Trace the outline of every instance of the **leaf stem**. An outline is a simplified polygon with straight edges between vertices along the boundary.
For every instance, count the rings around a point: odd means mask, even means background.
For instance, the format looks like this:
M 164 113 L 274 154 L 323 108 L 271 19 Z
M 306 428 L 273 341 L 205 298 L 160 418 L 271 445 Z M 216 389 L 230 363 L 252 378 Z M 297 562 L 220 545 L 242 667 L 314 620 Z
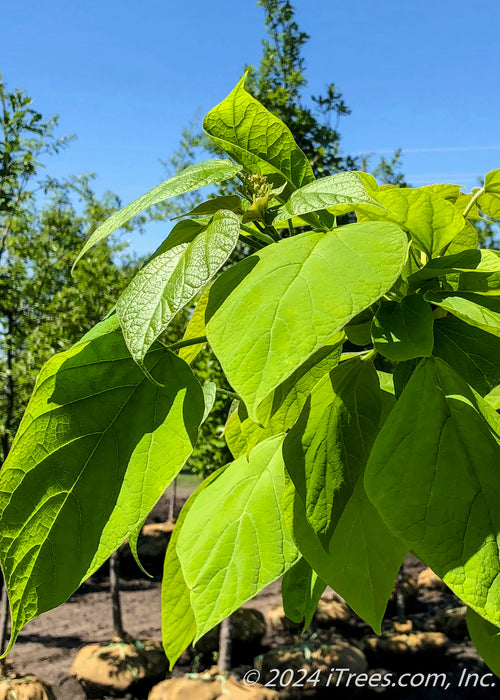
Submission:
M 288 219 L 287 223 L 290 234 L 290 236 L 294 236 L 295 234 L 295 230 L 291 219 Z
M 462 214 L 465 219 L 472 208 L 475 203 L 482 194 L 484 194 L 485 190 L 484 186 L 480 188 L 477 191 L 471 198 L 464 210 Z
M 258 240 L 268 244 L 275 242 L 273 238 L 269 235 L 261 231 L 254 228 L 249 227 L 244 224 L 240 224 L 240 228 Z
M 241 233 L 240 234 L 240 240 L 244 242 L 249 246 L 255 250 L 259 250 L 266 246 L 259 241 L 257 241 Z
M 221 388 L 216 388 L 216 393 L 224 394 L 230 398 L 234 399 L 241 400 L 241 399 L 240 395 L 235 392 Z
M 172 344 L 164 347 L 171 351 L 175 350 L 192 345 L 203 344 L 207 342 L 206 336 L 202 336 L 193 338 L 182 340 Z

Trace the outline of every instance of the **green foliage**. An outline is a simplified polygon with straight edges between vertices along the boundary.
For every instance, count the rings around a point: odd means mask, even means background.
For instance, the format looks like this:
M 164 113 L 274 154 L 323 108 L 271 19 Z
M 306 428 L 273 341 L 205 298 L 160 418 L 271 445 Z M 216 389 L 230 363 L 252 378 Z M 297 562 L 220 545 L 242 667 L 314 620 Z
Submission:
M 201 231 L 196 227 L 181 241 L 171 242 L 153 257 L 138 273 L 117 302 L 116 311 L 123 330 L 126 343 L 134 359 L 141 363 L 153 342 L 167 329 L 175 315 L 187 305 L 215 275 L 227 260 L 235 247 L 239 236 L 239 218 L 230 211 L 221 210 L 216 212 L 210 222 Z
M 415 370 L 376 439 L 367 464 L 365 480 L 368 495 L 391 531 L 398 535 L 417 556 L 427 563 L 470 606 L 495 625 L 500 623 L 500 589 L 497 584 L 500 562 L 498 557 L 500 477 L 498 466 L 500 455 L 500 416 L 441 358 L 425 358 Z
M 190 455 L 203 414 L 203 398 L 200 386 L 185 363 L 173 354 L 157 348 L 148 355 L 146 367 L 165 385 L 160 389 L 149 381 L 128 353 L 115 315 L 95 327 L 70 350 L 57 355 L 44 366 L 2 472 L 3 489 L 0 501 L 2 516 L 0 546 L 4 552 L 3 571 L 8 585 L 19 574 L 18 561 L 23 561 L 24 583 L 11 594 L 13 642 L 17 631 L 34 616 L 61 603 L 128 538 L 135 541 L 148 513 Z M 140 498 L 135 497 L 138 482 L 142 485 Z M 41 481 L 46 487 L 42 490 L 33 486 Z M 57 552 L 66 552 L 63 559 Z
M 275 436 L 267 439 L 257 445 L 248 459 L 244 455 L 233 462 L 217 479 L 217 500 L 208 488 L 199 494 L 194 505 L 187 514 L 179 534 L 176 549 L 186 583 L 190 591 L 190 601 L 196 621 L 196 640 L 265 587 L 281 576 L 298 558 L 298 552 L 286 527 L 281 503 L 285 479 L 281 450 L 282 436 Z M 167 639 L 176 634 L 175 629 L 163 631 Z M 250 552 L 260 554 L 248 556 Z
M 286 616 L 293 621 L 299 623 L 304 621 L 304 631 L 308 627 L 311 622 L 322 594 L 326 588 L 326 584 L 319 578 L 317 574 L 302 556 L 284 575 L 282 581 L 282 594 L 284 611 Z
M 495 626 L 476 613 L 472 608 L 467 609 L 467 625 L 471 640 L 479 653 L 485 662 L 496 675 L 500 675 L 500 627 Z
M 381 188 L 365 173 L 314 180 L 306 160 L 285 126 L 245 93 L 242 82 L 206 119 L 207 129 L 240 165 L 232 167 L 242 186 L 240 204 L 224 198 L 176 223 L 168 237 L 122 295 L 117 310 L 72 349 L 52 359 L 44 369 L 11 452 L 0 475 L 1 562 L 7 581 L 14 618 L 13 638 L 27 619 L 61 601 L 128 536 L 133 539 L 149 508 L 189 456 L 203 420 L 218 398 L 234 399 L 224 433 L 234 459 L 206 480 L 185 506 L 167 552 L 163 593 L 164 643 L 172 665 L 186 647 L 281 575 L 285 604 L 293 618 L 309 620 L 324 584 L 332 586 L 378 632 L 401 563 L 410 549 L 435 570 L 481 619 L 474 632 L 487 659 L 498 638 L 485 623 L 500 627 L 500 475 L 500 418 L 497 413 L 500 323 L 499 292 L 500 256 L 480 249 L 468 217 L 494 206 L 496 175 L 488 174 L 483 190 L 467 195 L 448 185 L 425 188 Z M 224 385 L 213 386 L 205 356 L 212 352 L 224 373 Z M 344 224 L 334 214 L 339 208 L 357 215 L 357 223 Z M 209 163 L 195 170 L 201 186 L 214 165 Z M 284 214 L 291 217 L 286 230 L 274 225 Z M 127 207 L 115 220 L 124 222 L 134 211 Z M 189 320 L 187 310 L 195 293 L 197 305 Z M 186 319 L 180 332 L 173 318 Z M 282 135 L 279 147 L 268 136 Z M 132 298 L 133 314 L 123 313 Z
M 258 408 L 272 391 L 313 354 L 331 341 L 355 315 L 369 306 L 391 288 L 401 271 L 407 254 L 407 238 L 395 225 L 370 222 L 335 229 L 327 234 L 311 232 L 285 239 L 264 249 L 225 272 L 212 287 L 207 310 L 207 337 L 231 384 L 244 399 L 250 418 L 259 423 Z M 355 296 L 350 291 L 354 283 L 359 287 Z M 386 247 L 387 253 L 381 253 L 381 245 Z

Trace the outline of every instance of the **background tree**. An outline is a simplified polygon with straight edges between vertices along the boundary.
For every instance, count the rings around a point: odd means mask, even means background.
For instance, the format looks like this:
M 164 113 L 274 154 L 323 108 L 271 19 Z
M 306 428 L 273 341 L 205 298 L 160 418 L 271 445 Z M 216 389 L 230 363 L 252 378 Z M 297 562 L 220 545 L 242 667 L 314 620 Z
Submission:
M 53 354 L 69 347 L 106 314 L 137 268 L 137 262 L 123 256 L 124 246 L 116 241 L 103 243 L 84 258 L 72 277 L 71 266 L 89 233 L 121 205 L 118 198 L 110 193 L 99 200 L 91 190 L 89 176 L 58 182 L 42 175 L 42 157 L 58 152 L 70 139 L 54 136 L 57 118 L 46 119 L 32 107 L 32 100 L 19 90 L 9 92 L 0 76 L 0 415 L 1 463 L 5 459 L 34 385 L 37 374 L 44 362 Z M 4 594 L 0 619 L 0 647 L 4 648 L 7 619 L 7 600 Z
M 356 159 L 342 154 L 340 147 L 340 135 L 338 128 L 340 118 L 351 113 L 336 85 L 332 83 L 327 85 L 324 93 L 307 99 L 305 92 L 307 85 L 303 48 L 310 37 L 297 26 L 293 4 L 288 0 L 259 0 L 256 4 L 264 8 L 266 29 L 268 37 L 262 41 L 262 55 L 258 69 L 250 66 L 246 89 L 268 109 L 285 123 L 291 130 L 297 143 L 306 155 L 317 177 L 333 174 L 338 171 L 356 169 L 359 165 Z

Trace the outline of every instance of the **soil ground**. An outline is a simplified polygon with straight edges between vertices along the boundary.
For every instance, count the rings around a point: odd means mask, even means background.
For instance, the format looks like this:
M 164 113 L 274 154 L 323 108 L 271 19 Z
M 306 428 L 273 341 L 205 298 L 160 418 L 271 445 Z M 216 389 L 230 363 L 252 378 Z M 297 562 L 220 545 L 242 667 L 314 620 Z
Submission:
M 34 673 L 51 684 L 58 698 L 63 699 L 77 697 L 75 687 L 67 681 L 69 670 L 77 650 L 88 643 L 109 641 L 111 635 L 111 606 L 109 596 L 107 571 L 105 567 L 92 577 L 62 606 L 46 613 L 29 623 L 22 632 L 8 660 L 16 673 Z M 495 686 L 488 688 L 456 688 L 457 679 L 463 670 L 480 674 L 489 673 L 467 638 L 449 642 L 445 656 L 439 663 L 442 668 L 436 668 L 427 660 L 414 668 L 395 667 L 396 672 L 416 671 L 422 673 L 433 670 L 446 672 L 451 681 L 450 690 L 427 688 L 415 690 L 408 689 L 399 695 L 394 691 L 366 691 L 364 695 L 354 690 L 352 696 L 374 698 L 381 693 L 383 700 L 397 698 L 433 700 L 439 698 L 464 700 L 475 697 L 487 700 L 500 697 L 500 679 Z M 154 579 L 146 579 L 133 562 L 124 573 L 121 583 L 121 597 L 125 630 L 135 638 L 161 640 L 161 588 L 159 571 Z M 452 594 L 433 590 L 419 591 L 418 598 L 407 605 L 407 614 L 413 621 L 414 630 L 433 630 L 433 613 L 440 609 L 460 604 Z M 246 605 L 265 613 L 271 608 L 281 604 L 280 582 L 275 582 Z M 263 643 L 263 650 L 299 641 L 299 637 L 283 630 L 269 628 Z M 344 630 L 342 640 L 358 645 L 361 638 L 371 630 L 353 615 L 349 635 Z M 168 491 L 152 512 L 149 522 L 162 522 L 167 518 L 169 495 Z M 182 480 L 177 489 L 177 511 L 195 486 L 194 480 Z M 405 575 L 416 577 L 424 565 L 409 555 L 402 569 Z M 173 673 L 177 675 L 193 670 L 193 660 L 184 655 Z M 254 667 L 250 657 L 236 672 Z M 329 639 L 335 641 L 336 634 L 329 631 Z M 389 620 L 384 623 L 387 629 L 393 624 Z M 316 630 L 315 635 L 321 640 L 321 631 Z M 327 698 L 334 692 L 330 688 Z

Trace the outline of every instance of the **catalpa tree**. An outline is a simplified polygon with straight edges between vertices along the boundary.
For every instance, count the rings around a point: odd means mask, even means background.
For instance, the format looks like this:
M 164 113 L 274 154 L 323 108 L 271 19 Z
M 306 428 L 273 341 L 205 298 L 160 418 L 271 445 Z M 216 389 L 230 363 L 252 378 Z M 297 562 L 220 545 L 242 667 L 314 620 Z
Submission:
M 92 235 L 79 256 L 143 210 L 165 199 L 224 181 L 234 182 L 233 194 L 211 198 L 185 215 L 117 300 L 113 311 L 72 348 L 45 364 L 0 478 L 0 556 L 12 610 L 12 645 L 22 627 L 35 616 L 64 602 L 127 538 L 135 553 L 138 534 L 149 512 L 190 455 L 215 394 L 213 385 L 200 386 L 189 365 L 206 342 L 219 360 L 236 397 L 224 433 L 235 460 L 203 482 L 183 508 L 166 556 L 163 584 L 163 638 L 172 665 L 186 647 L 280 576 L 286 614 L 307 624 L 327 583 L 378 632 L 398 570 L 408 550 L 430 566 L 469 607 L 469 633 L 487 662 L 500 674 L 500 416 L 500 254 L 479 247 L 472 220 L 484 216 L 500 219 L 500 169 L 487 174 L 483 186 L 466 195 L 450 183 L 414 189 L 379 185 L 365 172 L 346 172 L 318 179 L 287 128 L 245 91 L 243 81 L 205 117 L 204 131 L 229 157 L 191 166 L 108 218 Z M 160 338 L 178 312 L 195 298 L 198 302 L 182 339 L 167 348 Z M 347 214 L 358 222 L 338 226 L 337 217 Z M 234 250 L 247 257 L 231 265 Z

